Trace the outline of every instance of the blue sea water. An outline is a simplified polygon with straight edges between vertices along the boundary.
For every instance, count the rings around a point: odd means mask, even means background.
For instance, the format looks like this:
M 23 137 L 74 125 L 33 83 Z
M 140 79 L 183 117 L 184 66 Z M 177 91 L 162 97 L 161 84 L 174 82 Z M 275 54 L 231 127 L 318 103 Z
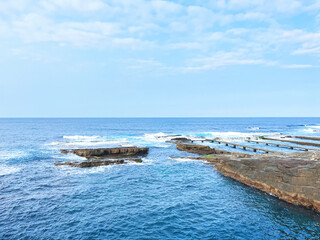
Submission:
M 277 137 L 281 134 L 320 136 L 320 118 L 183 118 L 113 119 L 0 119 L 0 239 L 187 239 L 320 239 L 320 216 L 306 209 L 288 204 L 272 196 L 222 176 L 214 168 L 199 161 L 172 158 L 192 155 L 177 150 L 167 140 L 178 134 L 195 138 L 204 137 L 220 137 L 226 140 L 241 142 L 246 138 L 266 135 Z M 63 148 L 89 148 L 115 146 L 128 146 L 133 145 L 150 147 L 150 154 L 141 163 L 83 169 L 64 167 L 56 167 L 53 163 L 83 159 L 77 156 L 60 154 L 59 150 Z M 285 152 L 292 150 L 280 149 Z

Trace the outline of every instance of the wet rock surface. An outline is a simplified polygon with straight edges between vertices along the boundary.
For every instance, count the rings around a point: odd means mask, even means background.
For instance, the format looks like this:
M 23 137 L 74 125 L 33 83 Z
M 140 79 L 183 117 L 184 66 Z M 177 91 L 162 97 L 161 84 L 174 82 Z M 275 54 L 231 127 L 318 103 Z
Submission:
M 230 154 L 230 152 L 213 148 L 209 147 L 209 146 L 194 144 L 186 143 L 182 143 L 180 142 L 175 144 L 178 150 L 183 151 L 190 153 L 199 154 Z
M 83 168 L 96 167 L 108 165 L 122 164 L 126 164 L 127 163 L 123 160 L 112 160 L 114 161 L 107 160 L 103 161 L 101 160 L 97 160 L 95 161 L 88 161 L 78 162 L 78 161 L 73 162 L 55 163 L 56 166 L 63 166 L 76 167 Z
M 172 138 L 171 141 L 179 141 L 186 142 L 191 141 L 191 139 L 184 137 L 174 137 L 176 138 Z
M 320 162 L 317 160 L 320 153 L 318 151 L 313 153 L 272 154 L 266 155 L 265 154 L 242 157 L 237 157 L 230 155 L 220 155 L 215 158 L 214 166 L 219 172 L 225 176 L 230 177 L 238 181 L 276 196 L 283 200 L 296 205 L 300 205 L 314 210 L 320 213 Z
M 96 159 L 117 158 L 122 158 L 130 156 L 130 157 L 146 155 L 148 154 L 149 148 L 131 147 L 118 147 L 114 148 L 108 148 L 88 149 L 77 149 L 65 150 L 61 150 L 61 153 L 67 154 L 68 153 L 72 153 L 82 157 L 84 157 L 88 159 Z
M 65 162 L 59 163 L 55 163 L 56 166 L 66 166 L 73 167 L 86 168 L 104 166 L 109 165 L 122 164 L 126 164 L 130 162 L 142 163 L 142 159 L 129 158 L 131 159 L 112 160 L 98 160 L 80 161 Z

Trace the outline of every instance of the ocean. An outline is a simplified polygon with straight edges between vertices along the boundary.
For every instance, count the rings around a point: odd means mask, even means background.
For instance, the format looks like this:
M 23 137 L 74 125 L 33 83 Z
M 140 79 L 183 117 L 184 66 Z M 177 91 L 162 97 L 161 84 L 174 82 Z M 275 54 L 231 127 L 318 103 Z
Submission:
M 295 239 L 320 239 L 320 215 L 309 210 L 286 203 L 272 196 L 221 175 L 212 167 L 201 162 L 180 158 L 193 155 L 177 150 L 173 144 L 166 142 L 177 135 L 187 136 L 194 139 L 219 137 L 227 141 L 242 142 L 249 137 L 291 135 L 320 136 L 320 118 L 94 118 L 10 119 L 2 118 L 0 122 L 0 239 L 6 240 L 15 239 L 141 239 Z M 59 149 L 112 147 L 112 146 L 145 146 L 150 148 L 149 155 L 143 158 L 143 163 L 133 163 L 84 169 L 54 166 L 55 162 L 83 160 L 83 158 L 70 154 L 61 154 Z M 210 143 L 210 145 L 231 151 L 244 151 Z M 289 152 L 293 150 L 283 148 L 269 147 L 278 151 Z

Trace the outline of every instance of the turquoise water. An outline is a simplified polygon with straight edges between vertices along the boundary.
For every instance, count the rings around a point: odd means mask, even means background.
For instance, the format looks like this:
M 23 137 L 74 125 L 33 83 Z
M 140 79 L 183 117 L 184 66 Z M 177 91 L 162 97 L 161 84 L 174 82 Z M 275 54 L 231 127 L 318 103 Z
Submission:
M 180 159 L 176 160 L 170 158 L 191 155 L 176 150 L 174 146 L 165 142 L 177 133 L 195 138 L 204 137 L 221 137 L 225 140 L 243 142 L 246 137 L 254 137 L 266 134 L 275 138 L 282 134 L 320 136 L 320 118 L 206 118 L 164 119 L 0 119 L 0 239 L 320 239 L 320 216 L 308 210 L 288 204 L 264 193 L 222 176 L 211 167 L 200 162 Z M 150 147 L 150 152 L 141 164 L 134 164 L 82 169 L 63 167 L 55 167 L 53 163 L 81 159 L 80 157 L 60 154 L 59 149 L 64 148 L 105 147 L 120 145 L 127 146 L 134 145 Z M 291 150 L 279 149 L 285 152 Z

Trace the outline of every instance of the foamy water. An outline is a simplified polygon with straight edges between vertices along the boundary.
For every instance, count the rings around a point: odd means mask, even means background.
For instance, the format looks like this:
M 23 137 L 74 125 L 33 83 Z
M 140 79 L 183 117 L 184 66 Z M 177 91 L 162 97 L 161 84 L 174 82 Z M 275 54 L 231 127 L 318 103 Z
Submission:
M 22 169 L 18 167 L 9 166 L 5 164 L 0 164 L 0 176 L 2 176 L 16 173 L 20 171 Z

